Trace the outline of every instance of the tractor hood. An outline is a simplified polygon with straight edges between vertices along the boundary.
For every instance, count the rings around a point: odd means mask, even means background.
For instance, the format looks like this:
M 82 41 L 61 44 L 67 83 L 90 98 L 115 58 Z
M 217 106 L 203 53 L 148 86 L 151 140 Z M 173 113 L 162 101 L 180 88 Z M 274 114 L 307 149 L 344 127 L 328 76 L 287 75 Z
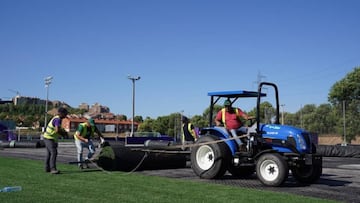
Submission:
M 275 124 L 261 124 L 260 127 L 262 134 L 262 136 L 266 142 L 272 145 L 276 149 L 282 152 L 294 152 L 295 150 L 300 153 L 311 153 L 312 141 L 310 135 L 308 132 L 302 129 L 291 126 Z

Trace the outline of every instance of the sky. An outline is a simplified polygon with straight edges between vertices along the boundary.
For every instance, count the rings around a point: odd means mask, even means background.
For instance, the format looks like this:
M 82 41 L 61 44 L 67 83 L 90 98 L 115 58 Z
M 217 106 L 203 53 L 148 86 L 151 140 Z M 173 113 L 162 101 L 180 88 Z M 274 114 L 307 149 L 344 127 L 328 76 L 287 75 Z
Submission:
M 112 113 L 132 116 L 132 93 L 135 86 L 135 115 L 154 118 L 180 112 L 188 116 L 201 115 L 210 103 L 207 93 L 212 91 L 235 90 L 256 90 L 258 80 L 276 83 L 279 89 L 280 103 L 286 112 L 294 113 L 307 104 L 319 105 L 328 102 L 328 93 L 333 85 L 360 64 L 360 1 L 354 0 L 164 0 L 0 0 L 0 96 L 3 101 L 16 96 L 16 91 L 22 96 L 46 99 L 47 95 L 44 78 L 52 76 L 52 82 L 49 87 L 49 100 L 58 100 L 66 102 L 73 107 L 78 107 L 82 102 L 91 105 L 97 103 L 109 107 Z M 253 99 L 240 102 L 239 107 L 246 111 L 253 109 L 256 103 Z M 127 78 L 141 76 L 134 84 Z

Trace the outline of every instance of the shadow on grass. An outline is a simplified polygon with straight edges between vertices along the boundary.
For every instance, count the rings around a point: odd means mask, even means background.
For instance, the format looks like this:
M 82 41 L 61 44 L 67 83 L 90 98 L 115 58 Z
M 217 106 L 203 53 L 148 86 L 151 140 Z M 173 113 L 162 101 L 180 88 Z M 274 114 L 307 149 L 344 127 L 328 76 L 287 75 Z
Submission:
M 295 180 L 293 176 L 289 175 L 288 179 L 280 186 L 278 187 L 286 188 L 307 187 L 314 184 L 320 185 L 324 185 L 334 187 L 341 186 L 345 186 L 352 183 L 351 181 L 343 181 L 330 179 L 326 178 L 333 176 L 328 174 L 323 174 L 320 178 L 319 180 L 314 183 L 310 184 L 305 183 L 301 183 Z M 212 180 L 212 181 L 217 182 L 225 181 L 226 182 L 233 181 L 233 185 L 242 185 L 246 186 L 249 185 L 256 186 L 261 188 L 264 187 L 266 188 L 267 186 L 262 185 L 259 180 L 257 180 L 257 178 L 255 174 L 248 177 L 242 177 L 244 178 L 238 177 L 234 177 L 230 175 L 226 175 L 220 178 Z M 253 181 L 259 181 L 257 183 Z
M 84 169 L 82 170 L 79 169 L 75 170 L 61 170 L 60 176 L 62 174 L 67 174 L 82 173 L 87 173 L 98 172 L 102 172 L 102 170 L 98 169 Z

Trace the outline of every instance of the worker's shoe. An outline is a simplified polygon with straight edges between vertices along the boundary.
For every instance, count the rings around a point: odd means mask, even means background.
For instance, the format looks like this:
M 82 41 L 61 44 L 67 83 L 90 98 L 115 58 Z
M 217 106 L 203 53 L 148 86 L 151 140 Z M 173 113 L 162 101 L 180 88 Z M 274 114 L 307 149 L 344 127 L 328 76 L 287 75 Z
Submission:
M 91 159 L 90 161 L 87 157 L 84 162 L 84 168 L 89 168 L 88 162 L 89 164 L 91 162 Z
M 83 163 L 85 164 L 82 164 L 78 166 L 80 168 L 78 169 L 82 169 L 81 170 L 90 168 L 87 163 Z
M 60 171 L 55 169 L 53 169 L 49 172 L 52 174 L 60 174 Z

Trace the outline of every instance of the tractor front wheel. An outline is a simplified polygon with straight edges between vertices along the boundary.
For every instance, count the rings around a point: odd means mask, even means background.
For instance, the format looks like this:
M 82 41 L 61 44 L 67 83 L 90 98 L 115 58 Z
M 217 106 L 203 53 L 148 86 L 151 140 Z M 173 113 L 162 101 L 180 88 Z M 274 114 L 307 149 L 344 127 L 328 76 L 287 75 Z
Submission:
M 261 182 L 263 184 L 267 186 L 278 186 L 282 184 L 287 178 L 288 177 L 289 169 L 287 164 L 283 157 L 281 155 L 274 153 L 269 153 L 261 155 L 257 161 L 256 167 L 256 171 L 258 178 Z

